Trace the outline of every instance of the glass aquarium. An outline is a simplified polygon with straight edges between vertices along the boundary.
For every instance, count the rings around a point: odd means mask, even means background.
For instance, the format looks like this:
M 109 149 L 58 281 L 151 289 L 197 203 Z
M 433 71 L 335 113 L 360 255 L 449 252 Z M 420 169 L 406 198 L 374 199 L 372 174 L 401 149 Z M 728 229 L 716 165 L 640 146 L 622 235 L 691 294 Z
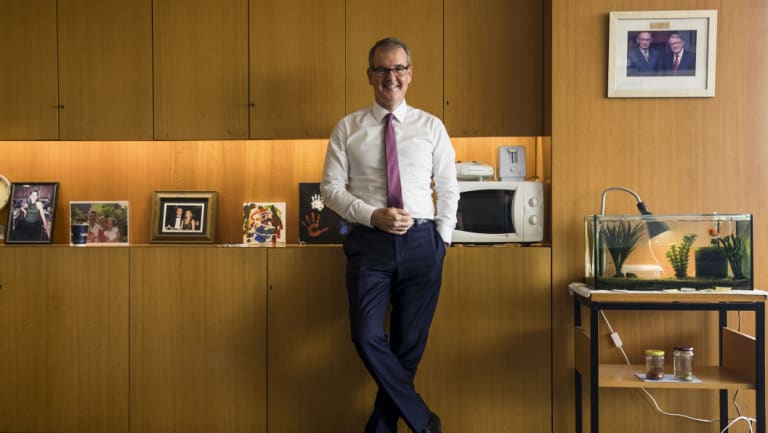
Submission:
M 688 215 L 591 215 L 585 217 L 585 283 L 599 290 L 723 289 L 742 290 L 753 290 L 752 214 L 692 214 Z

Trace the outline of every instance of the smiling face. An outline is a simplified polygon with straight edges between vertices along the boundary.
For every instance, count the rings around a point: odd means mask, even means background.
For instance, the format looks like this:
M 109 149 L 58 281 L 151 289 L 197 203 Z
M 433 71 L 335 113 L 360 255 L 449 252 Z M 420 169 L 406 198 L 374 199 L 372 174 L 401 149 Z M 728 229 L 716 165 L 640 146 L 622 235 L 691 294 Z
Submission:
M 671 35 L 668 41 L 668 43 L 670 48 L 672 52 L 676 54 L 678 53 L 683 49 L 684 45 L 682 38 L 676 35 Z
M 373 57 L 372 66 L 368 68 L 367 73 L 369 82 L 373 88 L 376 102 L 384 108 L 391 111 L 398 107 L 405 99 L 405 96 L 412 77 L 412 68 L 409 64 L 408 57 L 404 49 L 399 47 L 385 48 L 376 48 Z M 386 68 L 390 69 L 398 67 L 409 67 L 399 76 L 393 71 L 388 71 L 383 75 L 374 72 L 374 68 Z

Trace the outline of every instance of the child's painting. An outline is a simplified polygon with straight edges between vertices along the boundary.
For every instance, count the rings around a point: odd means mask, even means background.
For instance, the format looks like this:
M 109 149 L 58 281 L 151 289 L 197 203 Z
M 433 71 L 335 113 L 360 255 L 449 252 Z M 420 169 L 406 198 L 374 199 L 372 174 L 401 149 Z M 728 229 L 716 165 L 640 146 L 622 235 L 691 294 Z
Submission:
M 273 245 L 286 243 L 286 231 L 285 222 L 286 208 L 285 203 L 251 202 L 247 202 L 243 204 L 243 243 L 253 245 Z

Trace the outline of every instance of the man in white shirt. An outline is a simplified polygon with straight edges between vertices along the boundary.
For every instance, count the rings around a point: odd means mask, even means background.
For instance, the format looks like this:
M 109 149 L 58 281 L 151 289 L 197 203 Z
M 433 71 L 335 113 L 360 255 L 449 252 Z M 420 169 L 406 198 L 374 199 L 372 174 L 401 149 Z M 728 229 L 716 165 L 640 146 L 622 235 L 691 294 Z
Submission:
M 417 366 L 423 355 L 440 288 L 443 261 L 455 224 L 459 194 L 455 169 L 455 153 L 443 123 L 436 117 L 406 104 L 405 95 L 412 78 L 411 53 L 403 42 L 392 37 L 376 42 L 369 52 L 367 75 L 374 92 L 375 104 L 348 115 L 336 125 L 328 144 L 321 190 L 325 204 L 354 226 L 344 243 L 344 250 L 348 260 L 346 274 L 352 339 L 362 360 L 379 387 L 372 413 L 365 427 L 365 433 L 397 433 L 397 418 L 403 418 L 412 431 L 422 433 L 441 433 L 440 421 L 416 392 L 413 382 Z M 391 304 L 389 339 L 384 326 L 387 308 Z M 397 152 L 391 159 L 389 146 Z

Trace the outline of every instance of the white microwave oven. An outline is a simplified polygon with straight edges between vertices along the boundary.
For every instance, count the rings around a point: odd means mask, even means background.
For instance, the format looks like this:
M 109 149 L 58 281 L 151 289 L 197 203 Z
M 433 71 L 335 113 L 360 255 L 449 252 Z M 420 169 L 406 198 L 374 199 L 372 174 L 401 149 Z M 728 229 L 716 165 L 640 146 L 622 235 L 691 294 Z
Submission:
M 537 181 L 458 181 L 460 196 L 457 213 L 457 223 L 453 233 L 453 243 L 484 243 L 539 242 L 543 240 L 543 190 L 542 183 Z

